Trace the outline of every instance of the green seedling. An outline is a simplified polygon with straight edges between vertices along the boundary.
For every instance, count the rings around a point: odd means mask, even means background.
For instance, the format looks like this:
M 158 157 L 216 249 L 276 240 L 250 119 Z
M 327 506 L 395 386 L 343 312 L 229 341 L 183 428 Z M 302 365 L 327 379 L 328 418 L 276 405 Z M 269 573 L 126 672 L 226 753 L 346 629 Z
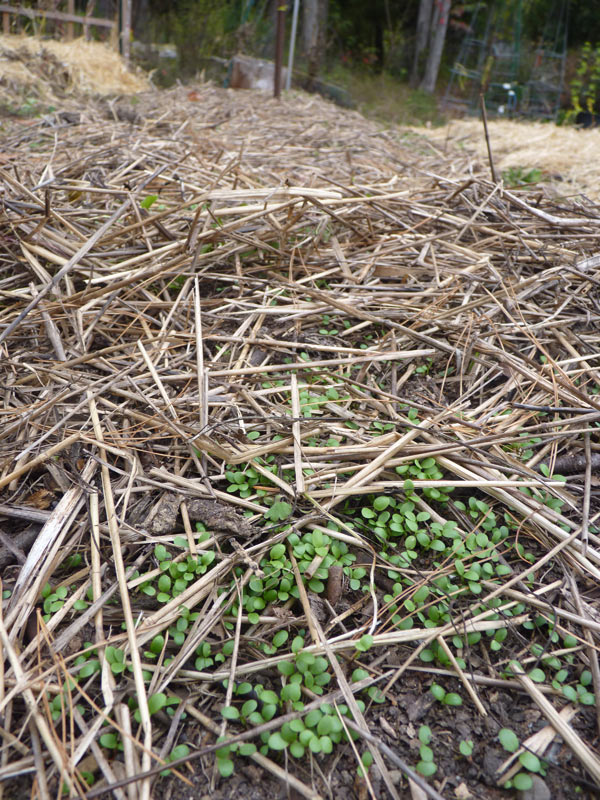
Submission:
M 419 773 L 426 777 L 430 777 L 436 773 L 437 767 L 434 761 L 434 756 L 433 751 L 429 745 L 431 741 L 432 735 L 431 729 L 425 725 L 421 725 L 419 731 L 419 740 L 421 743 L 419 750 L 420 759 L 416 768 Z
M 427 358 L 425 364 L 421 364 L 415 369 L 415 373 L 422 375 L 427 374 L 430 372 L 433 362 L 433 358 Z
M 538 183 L 542 177 L 542 171 L 537 168 L 528 169 L 524 167 L 511 167 L 502 173 L 502 177 L 504 182 L 509 188 L 514 187 L 518 187 L 526 185 Z
M 463 702 L 459 694 L 450 692 L 451 693 L 446 692 L 439 684 L 433 684 L 430 689 L 431 694 L 440 702 L 446 705 L 455 706 L 460 706 Z
M 151 597 L 155 597 L 159 603 L 168 603 L 175 597 L 183 593 L 192 582 L 205 573 L 213 562 L 216 556 L 215 551 L 207 551 L 196 557 L 189 555 L 184 559 L 174 560 L 166 546 L 162 544 L 157 544 L 154 550 L 154 556 L 162 573 L 158 578 L 140 584 L 139 591 Z M 187 540 L 182 537 L 178 537 L 173 545 L 187 549 L 188 545 Z
M 168 764 L 169 763 L 188 756 L 190 752 L 190 748 L 184 744 L 180 744 L 175 747 L 167 757 L 165 760 Z M 160 775 L 165 777 L 171 774 L 171 770 L 167 769 L 161 771 Z
M 539 773 L 544 775 L 547 765 L 542 761 L 532 752 L 526 750 L 519 755 L 519 762 L 528 772 L 519 772 L 512 780 L 505 783 L 503 788 L 515 788 L 520 791 L 525 791 L 531 788 L 533 781 L 528 773 L 529 772 Z M 510 729 L 504 728 L 499 731 L 498 736 L 500 743 L 507 752 L 514 753 L 519 749 L 520 745 L 518 738 L 515 733 Z
M 279 662 L 279 670 L 286 682 L 279 693 L 258 684 L 243 683 L 235 688 L 236 698 L 241 696 L 242 704 L 223 707 L 221 714 L 225 719 L 245 725 L 260 725 L 274 718 L 283 708 L 284 704 L 289 703 L 295 711 L 303 711 L 303 702 L 293 699 L 300 694 L 287 692 L 285 687 L 307 685 L 307 676 L 324 675 L 329 662 L 321 657 L 317 657 L 298 649 L 295 661 Z M 285 750 L 295 758 L 302 758 L 306 752 L 330 754 L 336 745 L 348 739 L 339 715 L 352 716 L 348 708 L 343 703 L 336 708 L 325 703 L 318 709 L 314 709 L 303 716 L 283 725 L 281 729 L 261 734 L 260 754 L 267 755 L 270 751 L 277 753 Z M 221 776 L 226 777 L 233 773 L 232 754 L 249 755 L 257 749 L 234 745 L 226 745 L 217 752 L 217 763 Z M 302 637 L 296 637 L 301 640 L 292 644 L 297 647 L 304 645 Z M 358 699 L 359 708 L 364 712 L 365 704 Z M 350 732 L 351 738 L 356 738 L 356 734 Z M 245 700 L 248 695 L 254 695 Z
M 474 748 L 474 744 L 473 740 L 469 739 L 470 740 L 461 740 L 459 744 L 459 750 L 462 755 L 469 759 L 472 754 Z
M 146 210 L 150 208 L 158 199 L 158 195 L 148 195 L 140 202 L 140 206 Z

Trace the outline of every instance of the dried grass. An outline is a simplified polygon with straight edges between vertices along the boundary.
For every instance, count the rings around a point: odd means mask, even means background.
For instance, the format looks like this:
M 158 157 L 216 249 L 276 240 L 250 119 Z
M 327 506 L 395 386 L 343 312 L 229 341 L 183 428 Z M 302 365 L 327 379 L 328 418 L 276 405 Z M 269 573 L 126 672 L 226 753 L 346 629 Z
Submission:
M 488 123 L 495 163 L 499 171 L 520 170 L 524 173 L 540 169 L 542 185 L 552 187 L 555 194 L 562 196 L 584 194 L 596 203 L 600 198 L 600 129 L 580 129 L 570 126 L 557 126 L 551 123 L 496 120 Z M 446 126 L 430 129 L 426 137 L 448 154 L 459 148 L 476 156 L 482 169 L 488 158 L 480 120 L 474 119 L 453 120 Z
M 194 687 L 205 693 L 205 711 L 194 714 L 205 728 L 220 733 L 218 681 L 260 674 L 265 681 L 285 654 L 263 657 L 257 648 L 279 628 L 307 627 L 313 639 L 306 652 L 327 654 L 339 684 L 326 698 L 348 702 L 366 685 L 378 682 L 393 699 L 402 676 L 428 644 L 465 633 L 515 627 L 544 614 L 592 650 L 598 634 L 594 599 L 553 594 L 563 574 L 574 574 L 581 586 L 600 580 L 597 497 L 592 468 L 598 443 L 600 218 L 593 204 L 562 205 L 541 187 L 508 192 L 488 180 L 488 167 L 463 150 L 444 155 L 440 142 L 381 127 L 308 95 L 293 92 L 279 104 L 265 95 L 200 86 L 142 95 L 130 120 L 99 118 L 97 103 L 81 104 L 77 120 L 59 113 L 5 131 L 6 163 L 0 167 L 3 236 L 0 254 L 0 364 L 3 401 L 0 440 L 0 517 L 3 527 L 25 517 L 40 527 L 34 547 L 3 574 L 6 598 L 0 628 L 6 664 L 0 678 L 2 778 L 36 767 L 38 789 L 56 784 L 57 774 L 81 793 L 80 759 L 92 764 L 98 781 L 89 798 L 137 779 L 136 796 L 147 796 L 176 731 L 147 713 L 146 698 L 157 690 L 177 695 L 195 709 Z M 416 618 L 410 631 L 396 628 L 386 574 L 393 566 L 374 534 L 349 513 L 371 494 L 402 499 L 410 489 L 395 467 L 433 456 L 460 496 L 485 498 L 501 519 L 506 514 L 535 563 L 505 553 L 514 571 L 503 583 L 482 582 L 482 594 L 432 629 Z M 292 558 L 301 603 L 295 609 L 265 608 L 257 622 L 228 608 L 273 545 L 291 533 L 264 517 L 276 495 L 290 501 L 292 531 L 319 530 L 350 546 L 370 575 L 369 586 L 322 617 Z M 201 553 L 216 546 L 214 564 L 168 602 L 145 608 L 139 585 L 160 575 L 152 546 L 172 543 L 179 534 Z M 71 687 L 59 718 L 53 721 L 48 706 L 90 640 L 104 665 L 103 680 Z M 376 649 L 394 646 L 365 681 L 349 685 L 333 653 L 356 659 L 356 644 L 367 633 Z M 147 659 L 148 642 L 178 621 L 181 604 L 201 612 L 180 648 L 165 650 L 154 663 Z M 139 731 L 105 658 L 108 646 L 122 647 L 133 671 L 130 692 L 142 711 Z M 192 669 L 198 643 L 229 637 L 225 622 L 234 625 L 235 655 L 218 669 Z M 468 673 L 451 659 L 450 665 L 484 712 L 501 674 L 499 665 Z M 441 508 L 423 492 L 440 483 L 414 477 L 418 508 L 436 521 L 451 513 L 464 537 L 481 525 L 459 509 Z M 411 580 L 397 600 L 402 603 L 451 567 L 429 563 L 395 571 Z M 106 718 L 126 741 L 123 772 L 105 757 L 95 738 Z M 264 484 L 246 498 L 227 490 L 230 465 L 255 465 Z M 65 604 L 45 623 L 38 612 L 39 593 L 46 582 L 70 587 Z M 539 473 L 541 461 L 568 472 L 574 456 L 590 467 L 565 485 Z M 356 722 L 376 754 L 387 750 L 357 714 Z M 553 509 L 521 490 L 528 486 L 564 503 Z M 86 559 L 78 572 L 58 569 L 76 552 Z M 89 589 L 94 603 L 82 613 L 72 610 Z M 204 521 L 211 539 L 197 542 L 194 522 Z M 285 780 L 283 769 L 265 757 L 260 765 Z M 579 746 L 583 767 L 595 777 L 596 765 Z M 306 797 L 319 797 L 318 786 L 295 785 Z M 518 673 L 511 687 L 531 688 Z M 524 440 L 533 452 L 519 459 Z M 212 743 L 194 757 L 215 751 Z
M 23 35 L 0 35 L 0 85 L 6 93 L 21 96 L 24 89 L 35 92 L 38 98 L 48 103 L 55 102 L 60 98 L 75 96 L 78 100 L 83 96 L 97 97 L 115 95 L 131 95 L 148 89 L 148 81 L 142 73 L 129 70 L 116 50 L 105 44 L 79 38 L 70 42 L 39 38 Z

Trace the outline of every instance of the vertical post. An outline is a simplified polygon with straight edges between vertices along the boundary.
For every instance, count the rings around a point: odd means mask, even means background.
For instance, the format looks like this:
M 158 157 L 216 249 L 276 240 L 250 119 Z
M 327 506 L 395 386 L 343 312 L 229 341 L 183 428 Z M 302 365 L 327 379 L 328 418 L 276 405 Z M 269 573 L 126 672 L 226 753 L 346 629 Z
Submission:
M 292 26 L 289 49 L 288 62 L 288 71 L 286 79 L 286 90 L 291 89 L 291 84 L 293 67 L 295 48 L 298 16 L 300 0 L 294 0 L 293 16 L 292 21 Z
M 85 14 L 86 18 L 92 15 L 95 5 L 95 0 L 88 0 L 86 7 Z M 86 41 L 90 41 L 90 27 L 89 23 L 84 23 L 83 28 L 84 36 Z
M 131 0 L 121 0 L 121 51 L 124 59 L 128 63 L 130 59 L 131 25 L 132 11 L 132 5 Z
M 72 41 L 74 37 L 74 23 L 70 20 L 67 24 L 67 40 Z M 75 13 L 75 0 L 68 0 L 67 6 L 67 10 L 69 14 L 74 15 Z
M 277 28 L 276 43 L 275 64 L 274 87 L 274 97 L 279 98 L 281 93 L 282 79 L 282 68 L 285 32 L 285 19 L 286 5 L 280 0 L 280 4 L 277 8 Z
M 486 109 L 485 102 L 485 96 L 481 92 L 480 97 L 481 110 L 487 149 L 492 179 L 494 183 L 498 182 L 494 164 L 488 130 Z
M 3 12 L 2 15 L 3 34 L 8 35 L 10 32 L 10 16 L 9 12 Z

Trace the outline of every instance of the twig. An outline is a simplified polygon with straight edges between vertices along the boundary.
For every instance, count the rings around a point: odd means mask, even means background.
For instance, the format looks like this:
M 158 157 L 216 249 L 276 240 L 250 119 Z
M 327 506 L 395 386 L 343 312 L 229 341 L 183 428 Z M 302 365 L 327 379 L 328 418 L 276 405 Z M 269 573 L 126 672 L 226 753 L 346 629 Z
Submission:
M 492 180 L 495 184 L 498 182 L 493 160 L 490 142 L 489 135 L 485 102 L 485 97 L 482 92 L 480 95 L 480 101 L 481 111 L 487 150 Z

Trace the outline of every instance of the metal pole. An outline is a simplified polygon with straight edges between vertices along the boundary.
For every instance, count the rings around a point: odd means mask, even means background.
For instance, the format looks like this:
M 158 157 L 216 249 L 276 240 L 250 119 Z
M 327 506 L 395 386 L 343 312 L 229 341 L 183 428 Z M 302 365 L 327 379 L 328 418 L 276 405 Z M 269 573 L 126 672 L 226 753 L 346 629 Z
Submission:
M 293 68 L 298 18 L 300 0 L 294 0 L 293 16 L 292 21 L 292 26 L 289 49 L 288 64 L 288 70 L 286 80 L 286 90 L 291 89 L 292 72 Z
M 277 9 L 277 27 L 276 44 L 275 65 L 274 88 L 274 97 L 279 99 L 281 92 L 281 84 L 284 43 L 285 31 L 285 19 L 286 5 L 282 2 Z
M 131 20 L 132 18 L 132 7 L 131 0 L 121 0 L 121 42 L 122 46 L 121 50 L 124 60 L 128 63 L 130 59 Z

